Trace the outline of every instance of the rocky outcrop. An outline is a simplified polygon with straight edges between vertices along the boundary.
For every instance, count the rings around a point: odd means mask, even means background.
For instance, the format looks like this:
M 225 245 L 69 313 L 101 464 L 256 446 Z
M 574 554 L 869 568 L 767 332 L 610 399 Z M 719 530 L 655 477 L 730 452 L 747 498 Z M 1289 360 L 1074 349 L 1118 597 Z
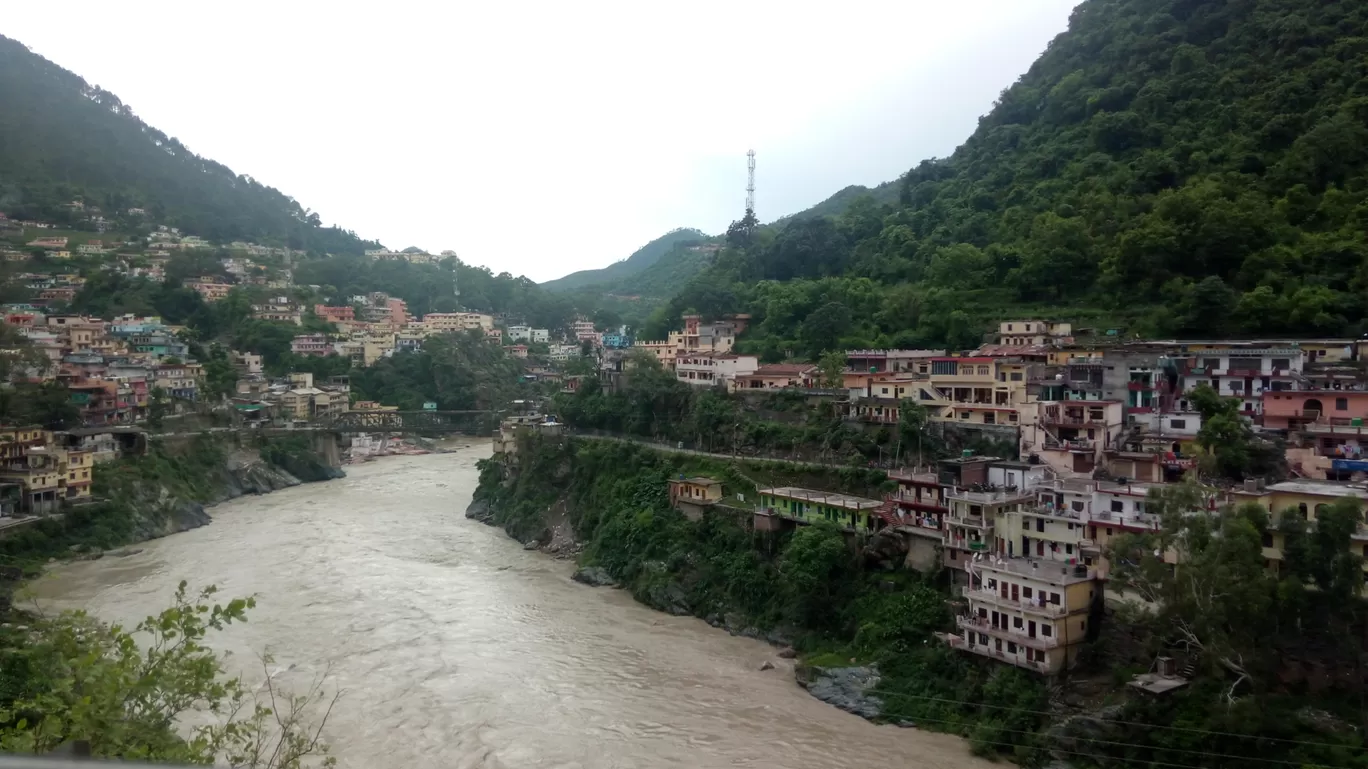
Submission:
M 906 559 L 909 551 L 909 542 L 906 536 L 898 532 L 893 528 L 885 528 L 876 533 L 862 549 L 861 554 L 867 568 L 889 571 L 900 568 Z
M 572 580 L 595 587 L 616 587 L 618 583 L 613 578 L 603 567 L 590 566 L 577 569 L 572 576 Z
M 492 508 L 487 500 L 478 499 L 472 501 L 465 511 L 465 517 L 488 525 L 494 525 Z
M 795 670 L 796 681 L 816 698 L 841 709 L 868 719 L 879 718 L 884 703 L 877 697 L 866 692 L 876 687 L 880 679 L 876 669 L 864 666 L 831 668 L 798 666 Z
M 211 479 L 216 490 L 206 503 L 189 501 L 176 496 L 162 486 L 146 486 L 139 488 L 136 496 L 127 502 L 138 512 L 131 541 L 144 541 L 194 529 L 208 524 L 213 520 L 206 508 L 219 503 L 247 495 L 264 494 L 302 484 L 300 479 L 280 468 L 249 455 L 237 455 L 229 458 L 216 478 Z M 343 477 L 344 473 L 338 468 L 329 468 L 328 477 Z

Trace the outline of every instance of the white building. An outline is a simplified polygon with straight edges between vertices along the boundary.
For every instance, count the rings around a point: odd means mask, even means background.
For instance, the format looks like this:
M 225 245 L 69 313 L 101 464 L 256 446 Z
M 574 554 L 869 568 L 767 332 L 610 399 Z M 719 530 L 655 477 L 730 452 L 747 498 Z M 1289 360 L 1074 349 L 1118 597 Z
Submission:
M 565 361 L 580 356 L 581 352 L 580 344 L 551 344 L 549 350 L 549 356 L 552 361 Z
M 534 329 L 536 328 L 530 330 L 530 341 L 536 343 L 548 343 L 550 337 L 548 329 Z
M 510 341 L 521 341 L 530 340 L 531 336 L 531 330 L 528 326 L 522 325 L 508 326 L 504 335 L 505 340 Z
M 726 353 L 700 352 L 681 352 L 678 356 L 675 369 L 677 379 L 692 386 L 707 387 L 722 385 L 731 390 L 737 376 L 747 376 L 755 372 L 758 367 L 758 360 L 755 356 Z

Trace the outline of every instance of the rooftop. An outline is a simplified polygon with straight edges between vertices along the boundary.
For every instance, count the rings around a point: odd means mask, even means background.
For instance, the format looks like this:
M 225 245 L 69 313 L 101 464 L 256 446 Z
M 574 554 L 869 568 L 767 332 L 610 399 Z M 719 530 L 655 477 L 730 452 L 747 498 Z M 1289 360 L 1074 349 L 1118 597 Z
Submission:
M 850 509 L 863 510 L 871 509 L 881 506 L 882 502 L 876 500 L 838 493 L 792 487 L 776 487 L 757 490 L 760 494 L 800 500 Z
M 776 376 L 799 375 L 810 372 L 817 367 L 813 364 L 805 363 L 796 363 L 794 364 L 769 364 L 760 366 L 755 370 L 751 376 Z
M 709 485 L 720 484 L 721 482 L 715 479 L 699 476 L 693 477 L 682 477 L 672 480 L 679 482 L 688 483 L 698 485 Z
M 1009 558 L 995 558 L 991 556 L 986 556 L 974 562 L 974 566 L 982 571 L 1009 574 L 1044 581 L 1052 585 L 1065 586 L 1089 581 L 1096 577 L 1096 572 L 1087 568 L 1056 561 L 1015 557 Z
M 1306 494 L 1336 498 L 1350 496 L 1368 501 L 1368 488 L 1361 484 L 1309 479 L 1297 479 L 1270 485 L 1265 490 L 1271 492 Z M 1237 488 L 1236 493 L 1241 492 Z

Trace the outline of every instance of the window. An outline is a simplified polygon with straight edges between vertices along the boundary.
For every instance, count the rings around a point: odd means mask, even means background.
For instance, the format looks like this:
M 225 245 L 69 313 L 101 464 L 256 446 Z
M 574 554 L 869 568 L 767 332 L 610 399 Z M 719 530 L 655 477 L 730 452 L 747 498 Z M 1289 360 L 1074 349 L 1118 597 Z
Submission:
M 1065 547 L 1067 556 L 1073 554 L 1074 545 L 1066 543 Z
M 955 361 L 933 361 L 931 365 L 931 373 L 934 375 L 956 375 L 958 368 Z
M 1008 653 L 1016 654 L 1017 650 L 1017 645 L 1013 642 L 1009 641 L 1007 645 L 1008 649 Z
M 1348 398 L 1335 398 L 1335 409 L 1338 411 L 1344 411 L 1348 410 Z
M 977 372 L 979 376 L 986 376 L 990 375 L 990 370 L 989 366 L 983 365 L 977 366 Z
M 1124 502 L 1120 500 L 1114 500 L 1116 499 L 1110 501 L 1110 510 L 1113 512 L 1123 512 L 1124 508 Z
M 1057 605 L 1059 605 L 1061 601 L 1061 597 L 1059 593 L 1050 593 L 1050 603 Z
M 1031 587 L 1023 586 L 1022 591 L 1023 597 L 1028 599 L 1032 597 L 1033 592 Z M 1368 548 L 1368 546 L 1365 547 Z
M 1170 422 L 1170 428 L 1176 430 L 1181 430 L 1186 429 L 1186 421 L 1183 419 L 1171 419 Z
M 1082 512 L 1085 507 L 1085 503 L 1080 500 L 1073 500 L 1071 503 L 1071 509 L 1076 512 Z
M 1042 623 L 1040 630 L 1042 636 L 1047 637 L 1051 637 L 1053 634 L 1053 629 L 1051 625 Z
M 1045 528 L 1045 522 L 1043 518 L 1036 518 L 1036 532 L 1044 532 Z
M 1110 538 L 1113 534 L 1113 528 L 1111 527 L 1107 527 L 1106 530 L 1106 535 Z
M 1010 375 L 1010 381 L 1018 382 L 1023 380 L 1023 376 L 1021 372 L 1012 372 Z
M 1273 548 L 1273 538 L 1271 533 L 1265 532 L 1262 536 L 1262 546 L 1266 548 Z
M 1023 619 L 1020 617 L 1014 617 L 1013 624 L 1014 628 L 1021 629 L 1023 626 Z

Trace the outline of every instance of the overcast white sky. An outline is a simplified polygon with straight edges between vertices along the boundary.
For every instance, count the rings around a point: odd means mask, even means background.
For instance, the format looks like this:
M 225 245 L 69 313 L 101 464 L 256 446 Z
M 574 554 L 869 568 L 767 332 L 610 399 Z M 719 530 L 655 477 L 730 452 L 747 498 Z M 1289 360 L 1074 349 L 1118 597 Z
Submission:
M 1022 73 L 1066 23 L 1075 0 L 903 0 L 806 3 L 727 0 L 667 4 L 652 2 L 258 2 L 48 2 L 6 3 L 0 31 L 118 96 L 144 119 L 193 150 L 290 194 L 324 219 L 395 248 L 455 249 L 465 261 L 544 280 L 617 261 L 670 228 L 690 225 L 717 234 L 743 211 L 746 149 L 758 151 L 757 210 L 765 222 L 804 209 L 850 184 L 872 185 L 892 179 L 926 157 L 949 155 L 1001 91 Z

